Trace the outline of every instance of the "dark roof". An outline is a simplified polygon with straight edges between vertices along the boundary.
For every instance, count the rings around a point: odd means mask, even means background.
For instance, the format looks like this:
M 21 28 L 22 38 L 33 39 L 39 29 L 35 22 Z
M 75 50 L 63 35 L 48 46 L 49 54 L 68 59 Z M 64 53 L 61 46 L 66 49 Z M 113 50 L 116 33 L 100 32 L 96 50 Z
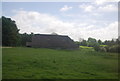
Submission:
M 32 40 L 31 44 L 28 44 L 28 46 L 35 47 L 51 48 L 78 48 L 78 47 L 70 37 L 66 35 L 60 35 L 46 34 L 35 34 L 32 36 Z
M 35 34 L 35 36 L 57 36 L 68 37 L 67 35 L 59 35 L 47 34 Z

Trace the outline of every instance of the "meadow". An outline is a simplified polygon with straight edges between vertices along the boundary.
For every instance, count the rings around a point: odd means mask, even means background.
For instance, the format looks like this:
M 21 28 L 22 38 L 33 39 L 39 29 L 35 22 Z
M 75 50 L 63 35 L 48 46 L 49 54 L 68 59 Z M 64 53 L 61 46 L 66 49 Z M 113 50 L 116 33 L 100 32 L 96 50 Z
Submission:
M 81 46 L 80 49 L 76 50 L 70 50 L 56 49 L 38 48 L 17 47 L 9 48 L 2 48 L 2 55 L 3 61 L 2 59 L 3 65 L 2 66 L 3 71 L 2 75 L 3 79 L 117 79 L 118 77 L 118 55 L 119 54 L 115 53 L 97 52 L 92 48 Z

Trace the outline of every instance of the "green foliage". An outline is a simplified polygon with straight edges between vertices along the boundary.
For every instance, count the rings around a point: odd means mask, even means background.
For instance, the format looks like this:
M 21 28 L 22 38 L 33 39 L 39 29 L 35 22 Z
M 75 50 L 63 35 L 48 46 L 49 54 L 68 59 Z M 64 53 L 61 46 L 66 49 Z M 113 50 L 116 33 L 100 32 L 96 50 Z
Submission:
M 120 45 L 113 45 L 111 46 L 107 46 L 106 48 L 108 52 L 113 52 L 120 53 Z
M 108 46 L 106 45 L 99 45 L 103 47 Z
M 109 40 L 105 40 L 104 43 L 104 45 L 111 45 L 113 43 Z
M 75 44 L 80 45 L 80 42 L 76 41 L 75 40 Z
M 95 38 L 93 38 L 89 37 L 88 40 L 88 42 L 97 42 Z
M 82 46 L 95 47 L 102 44 L 102 42 L 99 38 L 98 43 L 97 40 L 94 38 L 89 37 L 88 40 L 84 40 L 81 42 L 80 43 L 81 47 Z
M 102 42 L 99 38 L 98 42 L 101 46 Z
M 105 46 L 98 46 L 100 45 L 94 47 L 95 51 L 106 52 L 107 52 L 107 50 Z
M 95 45 L 94 48 L 97 52 L 98 51 L 100 50 L 100 46 L 99 45 Z
M 23 34 L 19 34 L 19 30 L 16 25 L 15 21 L 11 20 L 11 18 L 7 18 L 3 16 L 2 17 L 1 19 L 0 17 L 0 22 L 2 19 L 2 45 L 5 46 L 26 46 L 26 42 L 30 42 L 32 38 L 33 34 L 34 35 L 33 33 L 29 34 L 25 33 Z M 109 40 L 105 40 L 103 43 L 100 39 L 98 41 L 94 38 L 89 37 L 88 40 L 82 40 L 82 42 L 74 42 L 77 44 L 81 46 L 95 47 L 93 48 L 97 51 L 114 52 L 119 52 L 118 48 L 119 49 L 120 48 L 119 44 L 120 46 L 120 35 L 117 40 L 116 38 L 116 42 L 114 39 L 107 41 Z M 108 46 L 106 47 L 99 46 L 103 44 Z
M 20 46 L 26 46 L 26 42 L 31 42 L 32 41 L 32 37 L 34 34 L 33 33 L 29 34 L 25 33 L 23 34 L 19 34 L 20 36 Z
M 120 53 L 120 45 L 109 45 L 111 46 L 107 45 L 109 46 L 98 46 L 93 48 L 97 51 L 108 52 Z
M 80 41 L 80 45 L 84 46 L 93 47 L 94 47 L 95 52 L 96 51 L 107 52 L 113 52 L 120 53 L 119 49 L 120 51 L 120 39 L 119 41 L 120 35 L 119 38 L 115 40 L 112 40 L 114 39 L 107 41 L 109 40 L 105 40 L 103 43 L 99 38 L 98 42 L 96 39 L 89 37 L 87 41 L 85 40 L 84 39 L 81 43 Z M 102 45 L 103 44 L 105 45 Z
M 95 47 L 99 46 L 99 43 L 97 43 L 97 40 L 93 38 L 89 37 L 88 40 L 88 45 L 87 46 L 91 47 Z
M 3 70 L 3 79 L 117 79 L 118 77 L 118 72 L 117 74 L 118 66 L 118 54 L 116 53 L 109 53 L 105 52 L 101 53 L 101 52 L 94 51 L 92 47 L 87 48 L 83 48 L 79 50 L 59 50 L 40 48 L 36 48 L 38 49 L 32 48 L 28 48 L 19 47 L 15 48 L 3 48 Z
M 25 33 L 23 34 L 19 34 L 19 30 L 16 25 L 15 21 L 11 20 L 11 18 L 7 18 L 3 16 L 2 17 L 0 20 L 2 20 L 2 45 L 5 46 L 26 46 L 26 42 L 32 41 L 31 40 L 31 39 L 34 34 L 33 33 L 29 34 Z
M 3 46 L 16 46 L 19 38 L 19 34 L 18 36 L 19 32 L 18 34 L 19 31 L 15 23 L 16 22 L 10 19 L 11 18 L 7 18 L 3 16 L 2 17 L 2 42 Z
M 107 51 L 108 52 L 113 52 L 120 53 L 120 39 L 119 41 L 120 36 L 119 35 L 118 39 L 114 40 L 112 39 L 111 41 L 107 41 L 106 39 L 105 44 L 108 46 L 105 46 L 105 48 Z
M 80 45 L 83 46 L 87 46 L 87 41 L 86 40 L 82 40 L 84 41 L 80 42 Z

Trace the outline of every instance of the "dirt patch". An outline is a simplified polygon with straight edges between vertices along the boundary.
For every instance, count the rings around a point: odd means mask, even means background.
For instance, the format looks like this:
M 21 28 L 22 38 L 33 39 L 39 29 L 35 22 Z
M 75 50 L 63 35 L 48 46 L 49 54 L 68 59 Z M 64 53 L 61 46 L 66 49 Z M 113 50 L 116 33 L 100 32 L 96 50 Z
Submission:
M 0 47 L 3 48 L 14 48 L 12 47 Z

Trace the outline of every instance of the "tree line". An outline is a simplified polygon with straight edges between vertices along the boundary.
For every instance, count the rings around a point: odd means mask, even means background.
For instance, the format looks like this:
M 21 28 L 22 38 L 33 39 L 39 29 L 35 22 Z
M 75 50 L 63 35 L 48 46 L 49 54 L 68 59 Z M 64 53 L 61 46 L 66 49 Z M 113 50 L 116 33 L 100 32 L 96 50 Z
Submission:
M 119 41 L 120 37 L 120 35 L 118 38 L 110 40 L 101 41 L 100 39 L 98 40 L 94 39 L 96 38 L 89 37 L 87 40 L 83 39 L 80 41 L 76 41 L 76 43 L 82 46 L 95 47 L 93 46 L 100 45 L 112 45 L 119 44 L 120 40 Z
M 7 18 L 3 16 L 0 18 L 1 21 L 2 19 L 2 46 L 25 46 L 27 41 L 29 41 L 27 42 L 31 41 L 31 36 L 32 38 L 33 33 L 29 34 L 26 33 L 22 34 L 19 33 L 19 29 L 18 29 L 16 24 L 15 21 L 10 18 Z
M 103 43 L 100 39 L 98 40 L 97 40 L 94 38 L 89 37 L 87 40 L 82 39 L 84 40 L 77 42 L 79 41 L 75 42 L 80 46 L 84 46 L 93 47 L 96 51 L 109 52 L 119 52 L 120 54 L 120 35 L 117 39 L 107 40 L 103 41 Z
M 30 42 L 32 37 L 34 34 L 34 33 L 29 34 L 25 33 L 21 34 L 19 33 L 20 29 L 18 29 L 16 24 L 15 21 L 10 18 L 7 18 L 3 16 L 0 18 L 0 21 L 2 21 L 2 46 L 26 46 L 26 42 Z M 98 40 L 97 40 L 94 38 L 89 37 L 88 40 L 84 40 L 84 38 L 82 41 L 78 42 L 78 41 L 74 43 L 76 43 L 81 46 L 95 47 L 93 48 L 97 51 L 115 52 L 120 52 L 120 51 L 117 50 L 120 49 L 120 35 L 119 38 L 118 37 L 115 41 L 114 39 L 110 40 L 105 40 L 103 43 L 100 39 Z

